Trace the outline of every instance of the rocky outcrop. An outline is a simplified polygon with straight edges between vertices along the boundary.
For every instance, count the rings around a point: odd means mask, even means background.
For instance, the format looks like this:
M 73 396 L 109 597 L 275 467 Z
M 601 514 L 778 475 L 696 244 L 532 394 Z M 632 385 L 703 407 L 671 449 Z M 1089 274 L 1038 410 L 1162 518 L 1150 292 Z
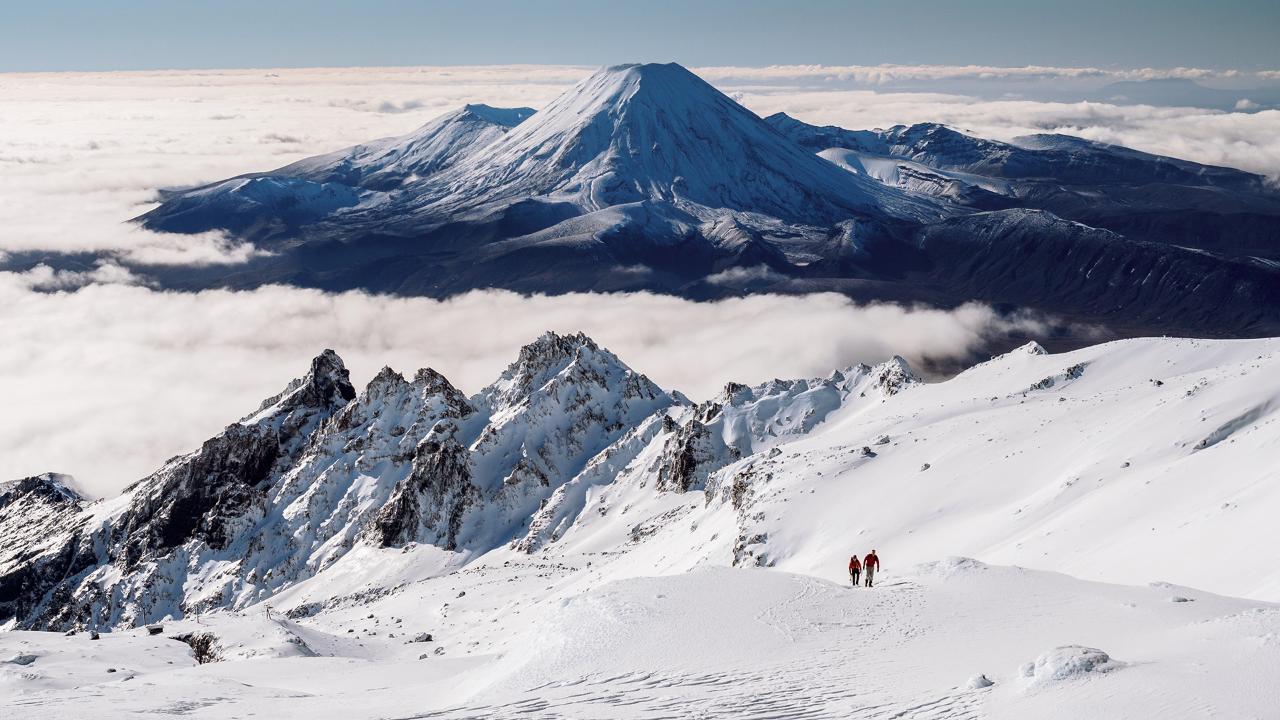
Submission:
M 35 612 L 45 598 L 46 591 L 65 575 L 78 573 L 92 559 L 83 557 L 73 539 L 85 522 L 82 511 L 89 502 L 72 486 L 70 477 L 54 473 L 47 473 L 0 484 L 0 624 L 8 617 L 22 617 Z
M 709 473 L 738 458 L 741 454 L 734 448 L 730 448 L 701 421 L 695 418 L 671 432 L 665 443 L 658 473 L 657 489 L 684 493 L 702 485 Z
M 481 497 L 472 481 L 468 450 L 456 438 L 457 426 L 447 422 L 440 422 L 416 447 L 409 476 L 396 485 L 389 499 L 375 514 L 367 531 L 375 544 L 382 547 L 399 546 L 415 541 L 436 543 L 448 550 L 455 550 L 464 515 Z

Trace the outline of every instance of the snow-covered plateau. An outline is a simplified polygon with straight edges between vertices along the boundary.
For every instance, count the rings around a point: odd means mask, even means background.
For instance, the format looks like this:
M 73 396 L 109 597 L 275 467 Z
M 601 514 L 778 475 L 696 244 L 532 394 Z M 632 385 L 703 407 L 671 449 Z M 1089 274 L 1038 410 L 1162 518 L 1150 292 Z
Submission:
M 469 397 L 430 368 L 407 377 L 387 368 L 358 390 L 335 352 L 320 353 L 304 375 L 191 453 L 177 457 L 115 498 L 90 500 L 65 476 L 54 473 L 0 483 L 0 712 L 5 718 L 176 717 L 426 718 L 430 717 L 731 718 L 1271 718 L 1280 706 L 1280 555 L 1273 523 L 1280 509 L 1280 340 L 1134 339 L 1052 355 L 1034 342 L 937 383 L 923 383 L 903 361 L 841 369 L 824 378 L 735 384 L 701 403 L 660 387 L 585 336 L 547 334 L 529 344 L 495 382 Z M 875 550 L 884 563 L 872 588 L 850 586 L 847 559 Z

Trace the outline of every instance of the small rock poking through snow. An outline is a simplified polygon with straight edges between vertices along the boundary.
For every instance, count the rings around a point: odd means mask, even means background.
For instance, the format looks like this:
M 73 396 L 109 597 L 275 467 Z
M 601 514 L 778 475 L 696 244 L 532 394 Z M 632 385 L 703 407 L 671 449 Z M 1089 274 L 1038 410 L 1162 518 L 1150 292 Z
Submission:
M 1120 667 L 1120 663 L 1112 660 L 1108 654 L 1101 650 L 1082 646 L 1061 646 L 1041 654 L 1034 662 L 1023 664 L 1018 673 L 1033 684 L 1064 681 L 1084 676 L 1091 673 L 1105 673 Z
M 970 678 L 967 683 L 967 687 L 970 689 L 980 689 L 990 687 L 995 683 L 984 674 L 979 674 Z

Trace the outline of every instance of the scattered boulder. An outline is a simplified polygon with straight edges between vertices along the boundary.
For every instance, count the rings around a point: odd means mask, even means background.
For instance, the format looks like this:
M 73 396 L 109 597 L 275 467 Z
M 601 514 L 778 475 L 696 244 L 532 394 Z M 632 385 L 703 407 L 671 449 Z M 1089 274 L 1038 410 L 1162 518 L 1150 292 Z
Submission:
M 922 472 L 927 470 L 931 468 L 931 464 L 929 463 L 923 463 L 920 469 L 921 473 Z
M 433 635 L 430 633 L 423 632 L 417 634 L 407 641 L 408 643 L 429 642 L 433 642 Z
M 37 656 L 33 654 L 18 654 L 5 661 L 5 662 L 22 666 L 26 666 L 32 664 L 37 658 Z
M 171 639 L 183 642 L 192 647 L 193 655 L 198 664 L 203 664 L 215 662 L 221 659 L 219 652 L 217 637 L 211 633 L 189 633 L 175 636 Z
M 1058 647 L 1041 654 L 1035 661 L 1022 665 L 1019 670 L 1019 674 L 1034 684 L 1066 681 L 1094 673 L 1105 673 L 1122 666 L 1104 651 L 1094 648 L 1073 645 Z

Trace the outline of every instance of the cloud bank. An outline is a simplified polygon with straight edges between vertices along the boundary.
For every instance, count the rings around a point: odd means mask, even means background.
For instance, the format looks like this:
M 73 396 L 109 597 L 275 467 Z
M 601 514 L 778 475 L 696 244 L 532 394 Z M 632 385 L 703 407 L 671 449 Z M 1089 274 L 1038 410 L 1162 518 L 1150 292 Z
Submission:
M 1176 79 L 1199 80 L 1228 80 L 1251 79 L 1267 81 L 1280 77 L 1280 73 L 1271 71 L 1249 72 L 1233 69 L 1212 69 L 1188 67 L 1164 68 L 1112 68 L 1037 66 L 1033 65 L 1013 67 L 976 65 L 921 65 L 881 64 L 840 66 L 826 65 L 778 65 L 759 68 L 723 66 L 699 68 L 698 73 L 711 82 L 769 81 L 785 83 L 843 81 L 874 85 L 921 81 L 988 80 L 1098 80 L 1107 82 Z
M 968 305 L 952 311 L 884 305 L 860 306 L 831 293 L 801 297 L 759 296 L 703 304 L 650 294 L 528 297 L 506 292 L 475 292 L 444 301 L 351 293 L 337 294 L 275 286 L 251 291 L 159 292 L 118 276 L 113 284 L 91 283 L 72 291 L 38 292 L 84 281 L 40 271 L 0 274 L 0 306 L 6 307 L 5 343 L 0 344 L 0 394 L 15 411 L 0 416 L 0 478 L 13 478 L 50 470 L 70 473 L 94 493 L 110 494 L 159 466 L 168 457 L 190 450 L 307 370 L 309 359 L 328 346 L 344 357 L 358 387 L 386 364 L 406 374 L 426 365 L 441 371 L 468 394 L 479 390 L 515 358 L 518 348 L 546 330 L 584 331 L 660 384 L 705 399 L 728 381 L 758 382 L 776 377 L 821 377 L 857 362 L 877 362 L 899 353 L 918 364 L 924 358 L 963 358 L 994 334 L 1043 331 L 1043 324 L 1030 318 L 1003 319 L 984 306 Z M 98 274 L 119 273 L 105 265 Z

